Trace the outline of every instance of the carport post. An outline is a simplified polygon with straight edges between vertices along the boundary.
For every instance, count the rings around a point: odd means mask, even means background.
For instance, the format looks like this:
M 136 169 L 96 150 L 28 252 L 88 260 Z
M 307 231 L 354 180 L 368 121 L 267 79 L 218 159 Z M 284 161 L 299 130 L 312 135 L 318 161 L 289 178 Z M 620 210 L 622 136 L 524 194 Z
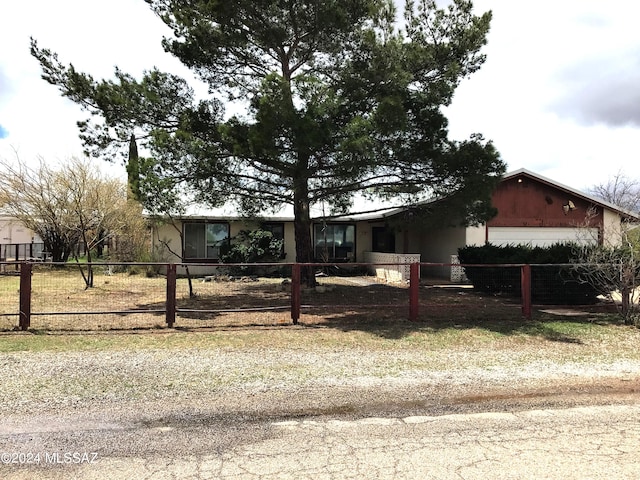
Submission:
M 301 304 L 301 286 L 300 282 L 301 278 L 301 267 L 299 263 L 292 264 L 291 283 L 291 317 L 294 325 L 298 324 L 300 316 Z
M 529 264 L 521 265 L 521 286 L 522 308 L 522 314 L 526 319 L 530 320 L 532 316 L 531 293 L 531 267 Z
M 168 328 L 172 328 L 175 322 L 176 308 L 176 264 L 168 264 L 167 267 L 166 301 L 166 321 Z
M 31 305 L 32 284 L 31 280 L 32 274 L 32 264 L 26 262 L 20 263 L 20 280 L 19 303 L 19 326 L 22 331 L 26 331 L 30 327 Z
M 409 321 L 418 321 L 419 305 L 419 292 L 420 270 L 420 263 L 412 263 L 410 266 L 410 282 L 409 293 L 410 297 L 409 314 Z

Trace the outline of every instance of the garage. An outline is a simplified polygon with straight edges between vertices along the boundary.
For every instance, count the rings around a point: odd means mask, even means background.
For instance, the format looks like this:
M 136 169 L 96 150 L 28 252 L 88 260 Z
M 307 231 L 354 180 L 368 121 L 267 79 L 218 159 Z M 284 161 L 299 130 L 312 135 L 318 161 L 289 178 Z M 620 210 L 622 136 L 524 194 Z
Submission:
M 583 244 L 596 244 L 598 239 L 599 232 L 598 228 L 556 227 L 488 227 L 488 242 L 499 246 L 511 244 L 527 244 L 533 246 L 541 246 L 543 247 L 563 242 L 577 242 Z

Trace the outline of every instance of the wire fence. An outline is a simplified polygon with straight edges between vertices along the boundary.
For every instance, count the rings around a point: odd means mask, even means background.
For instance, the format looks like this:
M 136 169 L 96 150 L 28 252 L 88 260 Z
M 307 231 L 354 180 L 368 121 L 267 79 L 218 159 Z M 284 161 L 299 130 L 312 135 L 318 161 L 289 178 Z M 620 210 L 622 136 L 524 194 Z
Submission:
M 574 278 L 570 265 L 464 265 L 465 275 L 461 282 L 452 282 L 449 278 L 421 276 L 420 271 L 453 266 L 446 264 L 415 263 L 410 265 L 378 264 L 355 264 L 336 266 L 321 264 L 270 264 L 236 265 L 135 263 L 131 264 L 92 264 L 91 269 L 84 263 L 0 262 L 0 330 L 123 330 L 173 327 L 184 328 L 243 325 L 281 325 L 293 323 L 324 325 L 341 322 L 414 320 L 427 322 L 531 318 L 535 307 L 578 305 L 605 309 L 610 306 L 596 290 Z M 390 282 L 383 272 L 390 267 L 409 271 L 408 278 Z M 315 288 L 306 287 L 302 275 L 306 270 L 315 277 Z

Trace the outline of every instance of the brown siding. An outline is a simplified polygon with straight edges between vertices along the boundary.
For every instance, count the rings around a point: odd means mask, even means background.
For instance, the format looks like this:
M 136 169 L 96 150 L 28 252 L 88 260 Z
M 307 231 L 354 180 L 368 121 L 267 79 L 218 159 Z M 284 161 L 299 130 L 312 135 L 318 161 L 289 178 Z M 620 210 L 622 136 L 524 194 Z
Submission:
M 488 226 L 501 227 L 565 227 L 586 226 L 586 219 L 590 209 L 594 209 L 595 216 L 591 217 L 588 226 L 602 228 L 603 222 L 603 212 L 602 207 L 594 206 L 589 202 L 582 198 L 526 176 L 522 175 L 501 182 L 492 197 L 493 204 L 498 210 L 497 216 L 488 222 Z M 562 205 L 567 205 L 570 200 L 576 208 L 565 213 Z

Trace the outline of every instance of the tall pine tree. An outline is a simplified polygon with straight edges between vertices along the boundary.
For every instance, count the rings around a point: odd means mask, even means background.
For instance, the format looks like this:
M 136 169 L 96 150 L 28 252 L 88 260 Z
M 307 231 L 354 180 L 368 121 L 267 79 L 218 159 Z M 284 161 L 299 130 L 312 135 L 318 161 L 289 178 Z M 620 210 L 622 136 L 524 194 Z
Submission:
M 493 145 L 477 134 L 464 141 L 449 140 L 443 107 L 449 104 L 460 81 L 479 69 L 486 58 L 480 51 L 486 41 L 491 14 L 473 15 L 471 1 L 455 0 L 445 9 L 437 8 L 435 0 L 406 1 L 403 19 L 399 19 L 392 0 L 240 0 L 223 2 L 211 0 L 146 0 L 150 7 L 174 33 L 162 45 L 207 84 L 210 96 L 198 99 L 186 81 L 172 74 L 149 70 L 138 80 L 116 68 L 114 79 L 98 81 L 59 62 L 56 54 L 32 42 L 31 50 L 42 66 L 44 79 L 58 87 L 63 95 L 82 105 L 92 116 L 79 124 L 86 151 L 102 158 L 124 147 L 129 132 L 137 131 L 154 160 L 141 168 L 140 190 L 144 199 L 161 201 L 160 191 L 176 194 L 183 200 L 205 202 L 215 205 L 234 200 L 248 215 L 292 204 L 295 217 L 296 261 L 313 261 L 310 207 L 322 203 L 337 212 L 347 211 L 356 192 L 372 199 L 394 200 L 408 204 L 433 196 L 453 198 L 456 208 L 447 215 L 473 224 L 491 216 L 490 196 L 505 167 Z

